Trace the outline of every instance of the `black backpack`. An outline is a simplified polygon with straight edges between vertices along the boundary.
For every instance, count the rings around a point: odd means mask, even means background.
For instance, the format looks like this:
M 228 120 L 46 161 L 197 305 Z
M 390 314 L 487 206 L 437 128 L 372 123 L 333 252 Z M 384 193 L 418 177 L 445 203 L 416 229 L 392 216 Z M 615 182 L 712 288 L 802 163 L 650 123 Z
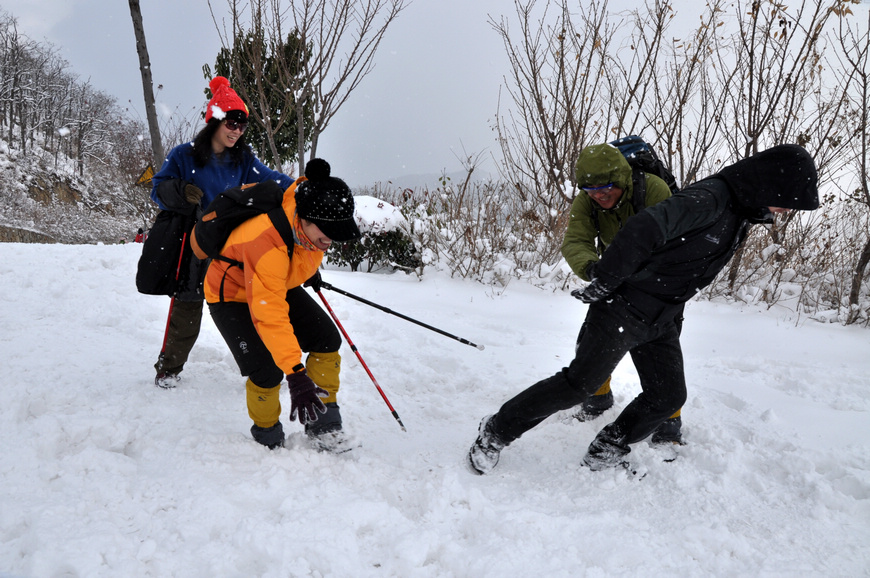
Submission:
M 191 236 L 191 246 L 195 255 L 201 259 L 209 258 L 226 262 L 233 266 L 243 267 L 243 263 L 219 254 L 233 229 L 247 220 L 260 214 L 267 213 L 273 225 L 279 233 L 287 246 L 288 254 L 292 260 L 294 241 L 291 225 L 282 207 L 284 191 L 278 183 L 273 180 L 267 180 L 254 186 L 240 187 L 229 189 L 220 194 L 209 204 L 200 220 L 194 226 Z
M 138 292 L 149 295 L 160 295 L 171 296 L 176 294 L 180 287 L 184 288 L 189 269 L 190 253 L 183 250 L 195 221 L 193 217 L 169 210 L 160 210 L 143 244 L 142 252 L 137 267 L 136 284 Z
M 674 175 L 659 157 L 651 146 L 639 136 L 632 135 L 620 138 L 609 143 L 617 148 L 624 156 L 633 170 L 633 185 L 639 172 L 652 174 L 662 179 L 668 185 L 673 195 L 679 191 Z M 641 195 L 645 202 L 645 175 L 641 175 L 641 180 L 643 181 Z M 637 212 L 646 207 L 643 203 L 639 205 L 633 203 Z M 633 197 L 637 199 L 638 188 L 635 188 Z
M 633 188 L 632 205 L 636 215 L 646 208 L 646 173 L 652 174 L 662 179 L 668 186 L 673 194 L 679 191 L 674 175 L 659 157 L 651 146 L 639 136 L 631 135 L 614 140 L 609 143 L 621 152 L 632 168 L 632 184 Z M 597 245 L 599 256 L 603 253 L 604 247 L 600 234 L 600 227 L 597 209 L 593 209 L 592 218 L 598 234 Z

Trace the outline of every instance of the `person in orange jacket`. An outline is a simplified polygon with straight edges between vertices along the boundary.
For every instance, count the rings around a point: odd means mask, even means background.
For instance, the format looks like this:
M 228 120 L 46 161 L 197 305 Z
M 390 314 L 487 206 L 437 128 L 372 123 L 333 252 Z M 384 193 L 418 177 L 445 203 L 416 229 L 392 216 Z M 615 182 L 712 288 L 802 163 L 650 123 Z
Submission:
M 232 352 L 242 375 L 247 377 L 246 387 L 248 412 L 254 423 L 250 430 L 256 441 L 272 449 L 283 446 L 284 435 L 279 397 L 280 386 L 286 374 L 291 400 L 290 421 L 298 419 L 318 450 L 345 451 L 350 444 L 344 434 L 337 398 L 341 360 L 339 353 L 342 338 L 330 317 L 305 290 L 304 285 L 319 289 L 320 278 L 318 268 L 332 242 L 346 242 L 362 236 L 354 219 L 354 198 L 345 182 L 332 176 L 329 164 L 321 159 L 312 159 L 305 167 L 305 176 L 297 179 L 284 193 L 283 208 L 291 225 L 294 239 L 292 254 L 266 213 L 252 218 L 233 230 L 221 252 L 222 256 L 243 263 L 241 268 L 215 258 L 211 263 L 204 282 L 204 293 L 213 320 Z M 303 364 L 303 352 L 309 353 Z

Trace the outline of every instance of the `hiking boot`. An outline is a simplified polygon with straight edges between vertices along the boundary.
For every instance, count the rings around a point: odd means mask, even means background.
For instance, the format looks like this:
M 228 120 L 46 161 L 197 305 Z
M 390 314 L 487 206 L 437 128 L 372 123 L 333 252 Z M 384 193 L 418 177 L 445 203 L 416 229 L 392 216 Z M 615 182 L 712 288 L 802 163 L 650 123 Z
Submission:
M 681 437 L 681 428 L 682 424 L 680 415 L 666 420 L 658 426 L 652 435 L 651 443 L 656 444 L 665 444 L 669 443 L 679 445 L 683 445 Z
M 335 454 L 339 454 L 347 452 L 360 446 L 342 429 L 327 432 L 317 435 L 309 435 L 309 440 L 313 448 L 320 452 L 325 452 Z
M 181 378 L 179 373 L 165 372 L 158 372 L 155 378 L 155 385 L 164 389 L 171 389 L 176 387 L 181 382 Z
M 615 431 L 611 424 L 600 431 L 589 447 L 587 452 L 581 463 L 593 471 L 599 471 L 610 468 L 620 466 L 630 469 L 628 462 L 624 458 L 630 451 L 629 447 L 621 442 Z
M 356 445 L 342 429 L 342 421 L 339 407 L 336 402 L 330 402 L 325 404 L 327 411 L 318 417 L 318 420 L 305 425 L 305 432 L 314 448 L 321 452 L 338 453 L 343 453 L 351 450 Z
M 613 406 L 614 402 L 612 391 L 607 391 L 607 393 L 596 395 L 592 395 L 588 397 L 582 402 L 579 410 L 574 414 L 574 418 L 581 422 L 590 421 L 598 417 Z
M 317 436 L 342 429 L 342 420 L 339 407 L 336 402 L 330 402 L 325 404 L 326 410 L 324 414 L 318 415 L 318 420 L 305 424 L 305 433 L 310 437 Z
M 283 427 L 280 421 L 268 428 L 264 428 L 256 425 L 251 426 L 251 431 L 252 435 L 257 442 L 267 447 L 271 450 L 284 446 L 284 436 Z
M 483 475 L 489 473 L 498 463 L 500 451 L 509 444 L 501 440 L 493 430 L 492 425 L 493 415 L 483 417 L 479 427 L 479 434 L 476 440 L 468 452 L 468 462 L 473 471 L 479 475 Z

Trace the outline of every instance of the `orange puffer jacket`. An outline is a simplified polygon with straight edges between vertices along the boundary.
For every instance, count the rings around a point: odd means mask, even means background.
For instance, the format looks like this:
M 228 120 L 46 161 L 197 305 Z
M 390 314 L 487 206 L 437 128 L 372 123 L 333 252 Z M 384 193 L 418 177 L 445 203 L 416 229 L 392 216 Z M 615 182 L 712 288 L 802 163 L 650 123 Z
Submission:
M 298 244 L 294 246 L 292 262 L 289 258 L 286 245 L 266 213 L 250 219 L 232 231 L 220 254 L 243 263 L 243 270 L 219 260 L 211 261 L 204 283 L 204 292 L 207 303 L 221 302 L 221 284 L 224 302 L 247 302 L 256 330 L 279 367 L 286 374 L 292 373 L 294 367 L 301 363 L 302 353 L 289 320 L 286 291 L 301 285 L 316 272 L 324 256 L 322 251 L 305 249 Z M 295 217 L 295 188 L 306 178 L 300 177 L 284 193 L 283 208 L 292 224 Z

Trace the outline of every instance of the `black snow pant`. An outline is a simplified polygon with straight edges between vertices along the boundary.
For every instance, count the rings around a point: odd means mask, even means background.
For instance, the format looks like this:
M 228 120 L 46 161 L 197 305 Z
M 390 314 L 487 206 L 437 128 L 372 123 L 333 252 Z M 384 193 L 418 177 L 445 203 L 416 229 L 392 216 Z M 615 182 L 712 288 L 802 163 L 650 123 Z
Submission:
M 612 432 L 617 432 L 617 442 L 621 445 L 635 443 L 647 437 L 665 420 L 683 406 L 687 395 L 678 327 L 673 318 L 661 320 L 650 326 L 628 310 L 622 297 L 615 297 L 590 304 L 572 362 L 556 374 L 533 385 L 502 405 L 492 422 L 493 432 L 506 443 L 510 443 L 554 413 L 574 407 L 596 391 L 628 352 L 631 356 L 639 377 L 642 393 L 631 402 L 608 428 Z
M 179 374 L 182 370 L 200 333 L 203 304 L 202 282 L 207 268 L 207 261 L 200 260 L 191 254 L 183 260 L 188 264 L 175 297 L 165 337 L 165 346 L 154 366 L 158 373 Z M 185 246 L 185 251 L 192 252 L 189 246 Z
M 183 301 L 177 296 L 172 306 L 172 310 L 167 330 L 165 347 L 154 367 L 158 373 L 177 374 L 181 372 L 200 333 L 203 304 L 201 296 L 192 301 Z
M 247 303 L 231 302 L 209 303 L 210 313 L 216 326 L 230 348 L 242 375 L 248 377 L 257 387 L 270 388 L 280 385 L 284 377 L 284 373 L 275 363 L 272 356 L 256 330 Z M 289 320 L 302 352 L 337 352 L 341 345 L 341 337 L 331 318 L 301 286 L 288 291 L 286 297 L 289 307 Z

